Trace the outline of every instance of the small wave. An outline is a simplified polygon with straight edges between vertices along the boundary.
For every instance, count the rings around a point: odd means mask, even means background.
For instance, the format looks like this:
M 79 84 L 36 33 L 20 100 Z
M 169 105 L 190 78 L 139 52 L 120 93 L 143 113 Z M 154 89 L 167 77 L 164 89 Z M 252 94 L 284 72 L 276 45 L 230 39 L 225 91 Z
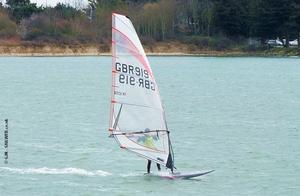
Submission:
M 59 168 L 61 169 L 55 168 L 49 168 L 45 167 L 39 168 L 26 168 L 28 169 L 18 168 L 0 167 L 0 170 L 14 172 L 12 173 L 29 174 L 71 174 L 75 175 L 92 176 L 107 176 L 112 175 L 111 173 L 100 170 L 90 171 L 84 170 L 86 169 L 74 168 Z
M 135 173 L 131 172 L 133 173 L 127 173 L 119 174 L 119 176 L 124 177 L 133 177 L 142 176 L 145 174 L 139 173 Z

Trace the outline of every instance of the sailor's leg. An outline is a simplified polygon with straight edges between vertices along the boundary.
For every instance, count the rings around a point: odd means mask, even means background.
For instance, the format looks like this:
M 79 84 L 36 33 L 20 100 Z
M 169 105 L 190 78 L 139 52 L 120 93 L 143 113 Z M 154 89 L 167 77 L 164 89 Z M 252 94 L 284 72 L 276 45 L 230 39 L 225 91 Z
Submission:
M 157 164 L 158 171 L 162 171 L 161 170 L 160 164 L 157 163 Z
M 148 160 L 147 169 L 147 173 L 150 173 L 151 164 L 151 160 Z

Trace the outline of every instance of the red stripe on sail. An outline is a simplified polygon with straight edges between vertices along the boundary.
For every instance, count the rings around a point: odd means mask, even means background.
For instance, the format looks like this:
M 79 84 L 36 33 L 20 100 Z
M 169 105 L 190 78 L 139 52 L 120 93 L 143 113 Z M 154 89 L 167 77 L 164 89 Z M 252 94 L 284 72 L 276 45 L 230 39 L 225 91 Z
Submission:
M 123 33 L 117 29 L 113 27 L 112 26 L 112 30 L 116 32 L 114 33 L 119 33 L 123 39 L 124 42 L 125 40 L 125 44 L 123 45 L 128 45 L 129 48 L 132 48 L 132 50 L 129 49 L 130 53 L 136 58 L 137 58 L 144 67 L 148 72 L 152 79 L 154 79 L 151 69 L 146 60 L 145 60 L 143 55 L 139 54 L 140 51 L 138 49 L 130 39 L 130 38 Z

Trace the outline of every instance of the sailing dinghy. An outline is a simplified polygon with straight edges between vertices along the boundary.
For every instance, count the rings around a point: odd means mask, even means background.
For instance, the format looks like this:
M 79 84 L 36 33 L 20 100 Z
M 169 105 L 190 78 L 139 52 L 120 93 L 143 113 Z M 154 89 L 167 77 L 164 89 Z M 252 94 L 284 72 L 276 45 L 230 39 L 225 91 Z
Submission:
M 168 129 L 165 117 L 165 112 L 160 97 L 158 87 L 149 63 L 143 48 L 135 30 L 129 18 L 123 15 L 112 13 L 112 86 L 109 129 L 110 135 L 114 137 L 120 147 L 136 154 L 144 158 L 162 165 L 171 170 L 168 174 L 165 173 L 157 174 L 157 176 L 174 179 L 175 178 L 190 178 L 206 174 L 208 172 L 181 173 L 173 172 L 174 166 L 174 157 Z

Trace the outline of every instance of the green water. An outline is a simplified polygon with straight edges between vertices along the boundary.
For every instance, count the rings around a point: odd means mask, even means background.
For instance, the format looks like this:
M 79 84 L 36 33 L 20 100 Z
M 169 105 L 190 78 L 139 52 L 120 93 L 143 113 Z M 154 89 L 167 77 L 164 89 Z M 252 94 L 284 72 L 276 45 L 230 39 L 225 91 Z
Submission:
M 300 58 L 251 58 L 151 57 L 150 60 L 166 110 L 167 120 L 175 154 L 175 165 L 182 171 L 189 171 L 214 169 L 214 172 L 197 180 L 168 180 L 144 176 L 147 161 L 119 148 L 113 139 L 107 137 L 111 77 L 111 59 L 107 57 L 0 57 L 0 146 L 0 195 L 150 195 L 228 195 L 292 196 L 300 195 Z M 8 164 L 4 164 L 4 119 L 9 119 L 9 153 Z

